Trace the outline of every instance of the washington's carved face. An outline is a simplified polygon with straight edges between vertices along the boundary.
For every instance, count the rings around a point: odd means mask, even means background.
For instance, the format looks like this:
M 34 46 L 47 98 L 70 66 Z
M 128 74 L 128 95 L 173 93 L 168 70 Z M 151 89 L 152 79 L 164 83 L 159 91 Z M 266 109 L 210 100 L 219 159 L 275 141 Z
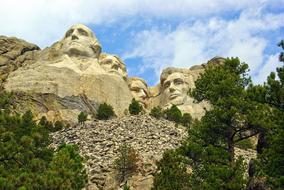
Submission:
M 101 59 L 100 62 L 101 66 L 105 69 L 106 72 L 113 74 L 122 76 L 124 78 L 128 77 L 127 76 L 126 68 L 124 64 L 119 61 L 117 57 L 111 55 L 107 55 L 107 56 Z
M 145 106 L 146 106 L 146 101 L 148 98 L 148 90 L 147 86 L 141 81 L 139 80 L 134 80 L 130 82 L 129 87 L 132 95 L 135 100 L 141 103 Z
M 87 27 L 81 24 L 79 24 L 72 26 L 66 33 L 64 38 L 62 41 L 62 49 L 63 53 L 67 54 L 70 56 L 75 56 L 94 57 L 98 57 L 100 53 L 100 46 L 97 39 L 94 36 L 91 30 Z
M 163 97 L 165 104 L 170 104 L 179 105 L 183 104 L 186 100 L 187 94 L 189 87 L 186 81 L 185 80 L 185 76 L 181 73 L 176 73 L 178 72 L 170 74 L 164 82 L 162 87 L 163 91 Z

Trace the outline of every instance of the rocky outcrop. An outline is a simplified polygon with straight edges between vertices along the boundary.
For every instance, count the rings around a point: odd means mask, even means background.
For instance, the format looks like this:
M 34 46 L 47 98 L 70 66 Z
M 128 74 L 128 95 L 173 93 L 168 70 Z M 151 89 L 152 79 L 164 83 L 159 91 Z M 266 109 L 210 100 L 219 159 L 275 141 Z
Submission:
M 52 146 L 56 148 L 61 142 L 77 144 L 80 148 L 80 152 L 86 159 L 86 167 L 88 175 L 88 189 L 116 190 L 123 186 L 123 183 L 120 184 L 116 179 L 116 172 L 114 168 L 114 160 L 117 158 L 119 146 L 125 143 L 129 144 L 136 150 L 139 155 L 138 171 L 131 178 L 127 179 L 127 183 L 132 189 L 139 190 L 150 190 L 153 184 L 153 175 L 157 170 L 156 164 L 162 157 L 164 151 L 168 149 L 173 149 L 178 147 L 187 136 L 187 131 L 185 127 L 181 126 L 177 126 L 172 122 L 162 119 L 158 120 L 150 116 L 144 115 L 140 115 L 138 116 L 131 116 L 113 119 L 104 121 L 100 120 L 92 122 L 90 121 L 84 125 L 78 125 L 73 127 L 67 128 L 52 134 L 53 142 Z M 235 148 L 235 157 L 242 156 L 248 165 L 249 160 L 256 157 L 256 151 L 250 149 L 246 150 Z
M 156 161 L 160 160 L 164 151 L 167 149 L 171 149 L 176 148 L 187 135 L 186 128 L 181 126 L 176 127 L 174 123 L 162 119 L 158 120 L 149 116 L 129 116 L 123 118 L 104 121 L 95 121 L 84 125 L 80 125 L 62 130 L 52 134 L 53 140 L 53 146 L 56 146 L 63 141 L 76 144 L 80 147 L 80 152 L 87 159 L 86 166 L 89 178 L 89 184 L 93 189 L 95 185 L 100 189 L 118 189 L 120 185 L 115 179 L 116 175 L 113 163 L 117 156 L 119 146 L 123 143 L 126 143 L 132 146 L 137 152 L 140 160 L 138 172 L 128 180 L 128 184 L 133 188 L 130 189 L 143 190 L 150 189 L 153 181 L 153 174 L 156 170 Z
M 28 64 L 32 62 L 36 59 L 38 50 L 40 50 L 41 49 L 37 46 L 20 39 L 13 37 L 0 36 L 0 82 L 5 80 L 9 74 L 9 73 L 26 64 Z

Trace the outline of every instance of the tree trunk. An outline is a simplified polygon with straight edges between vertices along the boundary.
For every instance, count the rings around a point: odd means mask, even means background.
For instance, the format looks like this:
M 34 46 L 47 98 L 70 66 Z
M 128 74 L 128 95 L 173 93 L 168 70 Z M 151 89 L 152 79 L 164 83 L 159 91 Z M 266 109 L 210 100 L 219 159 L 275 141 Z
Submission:
M 234 134 L 232 129 L 229 129 L 229 131 L 227 139 L 228 148 L 229 156 L 229 161 L 231 164 L 232 165 L 234 161 L 234 142 L 233 137 L 234 139 Z

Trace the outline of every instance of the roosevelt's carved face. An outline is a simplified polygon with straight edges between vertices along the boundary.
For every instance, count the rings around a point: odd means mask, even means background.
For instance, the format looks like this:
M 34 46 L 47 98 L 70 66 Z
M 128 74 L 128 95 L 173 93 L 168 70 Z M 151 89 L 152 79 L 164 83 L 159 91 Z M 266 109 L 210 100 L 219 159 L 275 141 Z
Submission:
M 169 75 L 163 83 L 162 88 L 163 92 L 162 92 L 164 103 L 167 105 L 171 104 L 176 105 L 180 105 L 184 103 L 185 103 L 189 87 L 187 82 L 185 80 L 185 76 L 181 73 L 177 73 L 177 72 Z
M 107 55 L 100 60 L 100 64 L 105 71 L 109 73 L 121 76 L 124 78 L 128 77 L 127 76 L 126 68 L 124 64 L 115 56 L 111 55 Z
M 74 56 L 93 57 L 98 57 L 100 53 L 101 49 L 97 39 L 94 36 L 91 30 L 87 27 L 81 24 L 78 24 L 73 26 L 66 32 L 65 36 L 61 42 L 62 42 L 62 47 L 61 47 L 64 54 L 66 54 L 70 56 Z
M 148 98 L 148 89 L 147 87 L 142 81 L 138 80 L 131 80 L 133 81 L 129 82 L 129 87 L 132 95 L 134 99 L 142 104 L 143 104 L 144 107 L 146 107 L 146 102 Z

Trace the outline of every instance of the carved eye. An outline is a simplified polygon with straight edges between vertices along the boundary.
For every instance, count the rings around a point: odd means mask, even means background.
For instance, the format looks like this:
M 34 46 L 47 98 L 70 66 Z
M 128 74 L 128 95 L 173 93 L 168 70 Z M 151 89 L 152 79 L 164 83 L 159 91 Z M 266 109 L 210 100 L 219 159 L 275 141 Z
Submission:
M 170 80 L 168 83 L 167 81 L 164 85 L 164 87 L 165 89 L 169 87 L 170 85 Z
M 65 36 L 66 38 L 72 35 L 72 34 L 74 30 L 75 29 L 70 29 L 70 30 L 66 32 Z
M 183 84 L 185 82 L 181 79 L 175 79 L 174 82 L 174 84 L 179 85 L 179 84 Z
M 108 65 L 112 64 L 112 60 L 108 59 L 104 60 L 103 59 L 102 64 L 104 64 Z
M 78 30 L 79 34 L 83 35 L 84 36 L 89 36 L 87 31 L 84 30 L 80 28 Z
M 140 90 L 140 88 L 134 87 L 133 88 L 132 86 L 131 91 L 134 91 L 138 93 Z

